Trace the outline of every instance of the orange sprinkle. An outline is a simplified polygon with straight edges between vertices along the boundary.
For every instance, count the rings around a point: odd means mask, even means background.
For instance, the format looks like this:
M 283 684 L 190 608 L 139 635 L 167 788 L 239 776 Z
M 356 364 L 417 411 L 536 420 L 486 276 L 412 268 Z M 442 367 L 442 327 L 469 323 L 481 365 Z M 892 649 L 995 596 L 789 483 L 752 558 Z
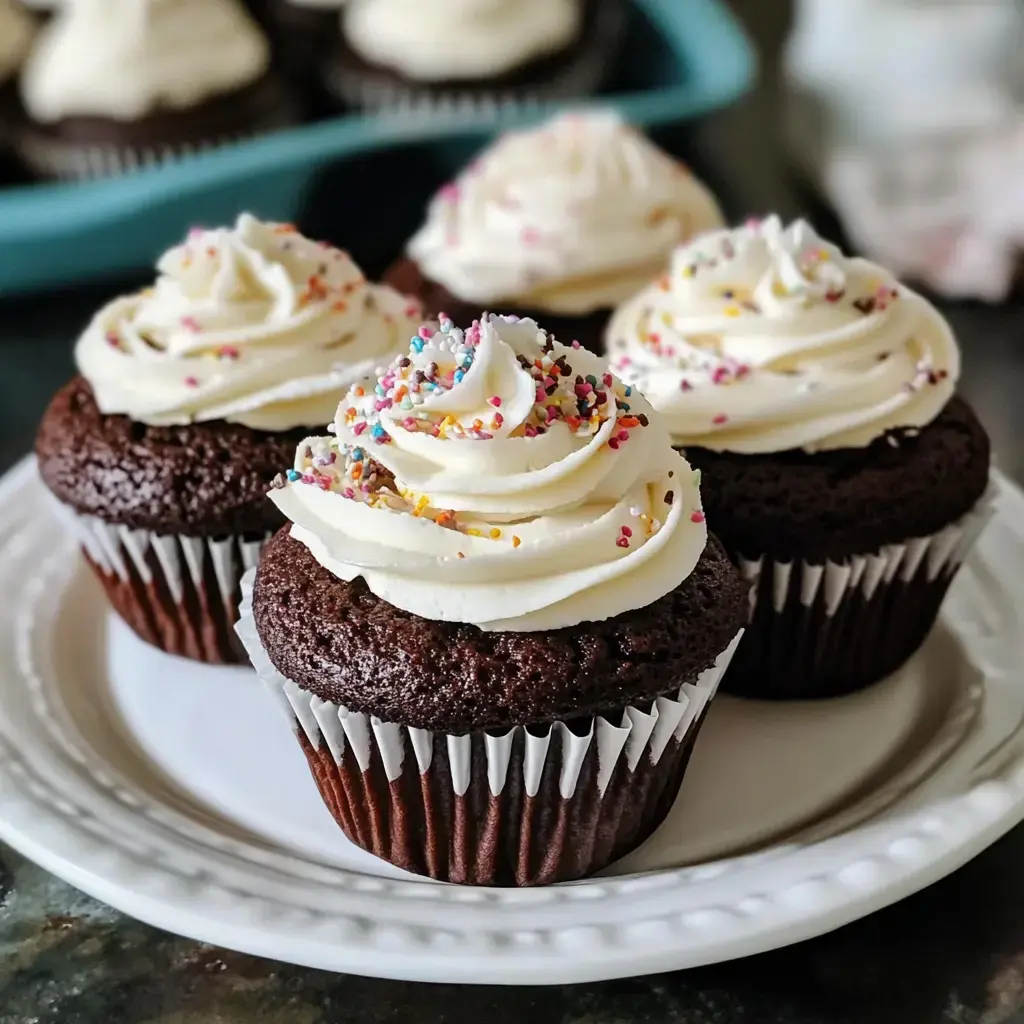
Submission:
M 463 552 L 462 553 L 461 551 L 457 553 L 457 557 L 460 559 L 464 559 L 466 557 Z
M 365 393 L 363 387 L 358 385 L 353 388 L 353 394 L 357 397 L 363 397 Z
M 332 305 L 332 311 L 340 313 L 347 311 L 349 305 L 343 300 L 336 300 Z
M 518 548 L 521 544 L 521 541 L 519 537 L 513 534 L 512 540 L 514 548 Z
M 640 422 L 638 418 L 631 416 L 622 417 L 618 422 L 620 426 L 629 429 L 639 426 Z
M 363 474 L 363 465 L 360 463 L 354 463 L 350 470 L 350 474 L 353 480 L 359 480 Z

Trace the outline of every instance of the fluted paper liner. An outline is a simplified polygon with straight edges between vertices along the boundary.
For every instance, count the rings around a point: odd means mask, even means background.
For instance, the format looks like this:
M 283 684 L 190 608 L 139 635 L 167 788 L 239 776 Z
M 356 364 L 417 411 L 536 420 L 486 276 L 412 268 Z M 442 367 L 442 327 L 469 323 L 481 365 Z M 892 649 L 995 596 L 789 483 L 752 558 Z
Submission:
M 254 667 L 294 729 L 328 808 L 352 842 L 399 866 L 449 881 L 502 885 L 533 885 L 575 878 L 597 871 L 647 838 L 669 811 L 708 705 L 741 637 L 737 635 L 712 666 L 670 696 L 658 698 L 645 707 L 627 707 L 615 716 L 587 718 L 535 727 L 519 725 L 497 736 L 483 730 L 455 736 L 400 725 L 318 699 L 275 670 L 259 638 L 250 609 L 254 570 L 243 577 L 241 612 L 236 629 Z
M 237 537 L 210 538 L 177 534 L 163 534 L 108 523 L 94 516 L 80 515 L 62 503 L 53 501 L 62 519 L 74 534 L 117 612 L 142 639 L 168 652 L 210 663 L 236 663 L 246 660 L 232 629 L 238 614 L 241 575 L 256 565 L 261 551 L 271 534 L 256 539 Z
M 841 563 L 786 562 L 736 556 L 741 572 L 752 583 L 750 624 L 723 685 L 724 691 L 754 698 L 809 698 L 835 696 L 859 690 L 895 671 L 921 646 L 937 618 L 943 599 L 954 577 L 995 510 L 997 488 L 991 483 L 981 500 L 963 518 L 932 535 L 885 546 L 877 553 L 854 556 Z

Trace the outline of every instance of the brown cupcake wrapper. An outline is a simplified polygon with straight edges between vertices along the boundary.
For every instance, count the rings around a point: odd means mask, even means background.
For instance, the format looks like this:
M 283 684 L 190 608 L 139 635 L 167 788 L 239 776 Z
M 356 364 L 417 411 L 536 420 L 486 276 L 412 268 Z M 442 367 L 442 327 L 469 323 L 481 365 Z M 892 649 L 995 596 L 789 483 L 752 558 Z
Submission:
M 259 538 L 231 536 L 216 539 L 178 534 L 163 534 L 111 524 L 92 516 L 84 516 L 56 501 L 61 517 L 78 539 L 84 554 L 120 617 L 145 641 L 169 653 L 208 663 L 243 663 L 247 660 L 233 628 L 239 613 L 242 575 L 257 564 L 260 552 L 272 534 Z
M 808 699 L 844 695 L 865 688 L 897 670 L 921 646 L 933 626 L 951 581 L 996 509 L 997 487 L 992 483 L 981 499 L 964 517 L 935 534 L 885 546 L 877 553 L 853 556 L 840 563 L 785 562 L 736 556 L 742 574 L 752 582 L 750 623 L 723 684 L 723 692 L 758 699 Z
M 445 881 L 484 885 L 533 885 L 575 879 L 599 870 L 645 841 L 666 816 L 679 789 L 689 755 L 708 706 L 738 644 L 739 633 L 712 666 L 693 681 L 643 707 L 627 707 L 615 715 L 512 728 L 499 735 L 480 730 L 457 736 L 402 726 L 315 697 L 276 671 L 260 641 L 251 612 L 252 572 L 243 579 L 241 614 L 236 629 L 255 668 L 293 727 L 327 807 L 351 842 L 400 867 Z

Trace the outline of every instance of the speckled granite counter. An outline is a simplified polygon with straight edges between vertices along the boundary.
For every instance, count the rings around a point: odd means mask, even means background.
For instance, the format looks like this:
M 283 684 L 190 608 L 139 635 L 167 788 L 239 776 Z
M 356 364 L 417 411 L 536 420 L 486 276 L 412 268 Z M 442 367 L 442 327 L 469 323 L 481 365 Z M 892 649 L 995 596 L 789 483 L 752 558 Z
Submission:
M 148 928 L 86 898 L 0 847 L 0 1024 L 190 1024 L 195 1021 L 234 1024 L 380 1024 L 410 1021 L 443 1024 L 769 1024 L 983 1024 L 1024 1023 L 1024 832 L 1022 827 L 948 880 L 886 911 L 813 942 L 737 963 L 637 980 L 547 989 L 508 989 L 418 985 L 330 975 L 218 950 Z M 50 393 L 71 371 L 70 340 L 94 307 L 125 281 L 58 296 L 0 305 L 0 470 L 28 450 L 36 422 Z M 962 306 L 949 311 L 965 347 L 966 389 L 992 433 L 1003 469 L 1024 480 L 1024 350 L 1024 305 L 998 310 Z M 778 147 L 770 133 L 772 100 L 770 83 L 739 108 L 675 142 L 691 156 L 696 148 L 734 214 L 775 208 L 789 216 L 801 206 L 772 171 Z M 303 226 L 352 245 L 367 270 L 379 266 L 389 253 L 359 249 L 352 238 L 380 239 L 379 226 L 333 200 Z M 388 187 L 386 170 L 373 162 L 349 170 L 344 189 L 324 183 L 332 197 Z M 736 0 L 752 17 L 765 20 L 757 34 L 778 39 L 779 20 L 764 0 Z M 407 232 L 419 201 L 413 196 L 395 213 L 394 239 Z

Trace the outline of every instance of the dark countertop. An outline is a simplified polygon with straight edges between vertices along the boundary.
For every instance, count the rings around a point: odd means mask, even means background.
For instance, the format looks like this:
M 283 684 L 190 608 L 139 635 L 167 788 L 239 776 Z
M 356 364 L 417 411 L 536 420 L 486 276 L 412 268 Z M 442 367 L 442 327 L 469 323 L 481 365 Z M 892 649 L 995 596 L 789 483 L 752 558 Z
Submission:
M 810 1024 L 999 1024 L 1024 1021 L 1024 826 L 948 879 L 887 910 L 824 937 L 781 951 L 721 966 L 633 980 L 545 989 L 510 989 L 420 985 L 330 975 L 210 948 L 139 924 L 81 895 L 0 846 L 0 927 L 0 1023 L 105 1024 L 224 1022 L 235 1024 L 343 1022 L 361 1024 L 407 1021 L 506 1024 Z M 46 398 L 71 371 L 71 340 L 96 305 L 131 282 L 123 282 L 0 305 L 0 469 L 28 450 Z M 731 213 L 800 211 L 805 204 L 785 184 L 772 127 L 773 96 L 770 79 L 752 99 L 703 126 L 662 140 L 691 157 L 723 192 Z M 946 308 L 962 340 L 966 368 L 963 390 L 976 405 L 994 438 L 1002 467 L 1024 480 L 1024 448 L 1021 444 L 1024 384 L 1024 304 L 998 308 L 960 305 Z M 355 237 L 378 238 L 363 214 L 335 203 L 308 218 L 306 228 L 348 243 L 369 269 L 380 266 L 387 251 L 361 251 Z M 368 188 L 388 189 L 387 168 L 372 161 L 346 171 L 345 189 L 326 189 L 333 195 L 365 195 Z M 779 9 L 765 0 L 736 0 L 769 48 L 780 37 Z

